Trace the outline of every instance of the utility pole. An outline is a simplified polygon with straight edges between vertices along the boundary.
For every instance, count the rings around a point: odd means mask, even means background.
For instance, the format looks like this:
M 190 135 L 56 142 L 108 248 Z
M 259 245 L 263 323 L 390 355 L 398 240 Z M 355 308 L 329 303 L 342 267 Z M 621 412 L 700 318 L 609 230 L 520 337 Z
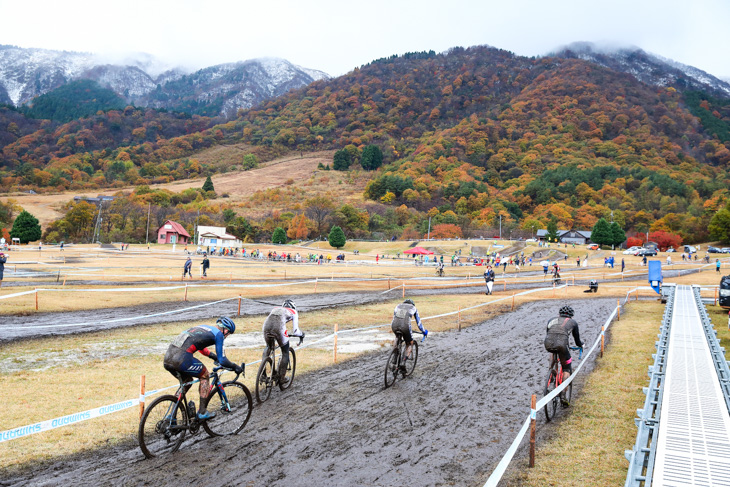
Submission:
M 146 230 L 146 245 L 150 244 L 149 243 L 148 239 L 149 235 L 149 224 L 151 207 L 151 203 L 152 202 L 148 203 L 148 214 Z
M 502 238 L 502 217 L 500 213 L 499 218 L 499 233 L 500 241 Z
M 99 209 L 95 225 L 92 239 L 92 243 L 99 243 L 100 239 L 101 228 L 102 216 L 102 212 L 103 200 L 99 199 Z
M 431 221 L 431 217 L 429 216 L 428 230 L 427 239 L 428 240 L 430 240 L 430 231 Z

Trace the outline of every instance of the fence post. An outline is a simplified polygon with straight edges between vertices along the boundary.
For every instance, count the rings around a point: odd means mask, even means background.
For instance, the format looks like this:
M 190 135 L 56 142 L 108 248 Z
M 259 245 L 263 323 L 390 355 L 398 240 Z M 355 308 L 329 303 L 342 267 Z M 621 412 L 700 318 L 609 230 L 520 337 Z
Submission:
M 141 375 L 140 378 L 140 391 L 139 402 L 140 406 L 139 410 L 140 418 L 142 417 L 144 411 L 145 405 L 145 375 Z
M 529 468 L 534 468 L 535 462 L 535 455 L 536 433 L 536 396 L 534 393 L 531 397 L 531 410 L 530 441 L 529 464 Z
M 636 294 L 635 292 L 636 298 L 635 300 L 638 301 L 639 297 L 639 291 L 637 286 L 636 290 Z
M 187 295 L 188 289 L 188 285 L 186 282 L 185 286 L 184 301 L 187 302 Z
M 575 274 L 573 274 L 572 277 L 572 284 L 575 285 Z
M 620 305 L 620 301 L 621 300 L 617 299 L 617 321 L 620 321 L 620 311 L 621 307 Z
M 601 348 L 600 355 L 601 359 L 603 357 L 604 349 L 604 344 L 605 328 L 603 325 L 601 328 Z
M 338 329 L 338 325 L 336 322 L 334 325 L 334 341 L 333 354 L 334 352 L 333 359 L 334 363 L 338 362 L 337 361 L 337 349 Z
M 229 275 L 229 284 L 233 283 L 232 282 L 232 271 Z
M 38 304 L 38 291 L 36 287 L 35 290 L 35 310 L 37 310 L 39 309 Z
M 461 331 L 461 310 L 459 305 L 458 310 L 458 331 Z
M 238 303 L 238 307 L 237 316 L 240 317 L 241 313 L 240 315 L 241 307 L 242 297 L 243 296 L 239 295 Z
M 65 286 L 66 278 L 65 276 L 63 282 L 62 286 Z
M 318 278 L 315 278 L 314 294 L 315 293 L 316 293 L 317 286 L 318 280 Z
M 403 282 L 402 285 L 402 296 L 404 299 L 405 295 L 405 282 Z
M 718 290 L 716 287 L 714 290 L 714 303 L 715 307 L 717 304 L 717 300 Z
M 392 278 L 388 277 L 388 290 L 392 289 L 391 288 L 391 279 Z
M 284 273 L 284 280 L 285 280 L 287 279 L 286 270 L 285 268 Z
M 512 300 L 511 311 L 514 311 L 515 301 L 515 293 L 513 292 Z

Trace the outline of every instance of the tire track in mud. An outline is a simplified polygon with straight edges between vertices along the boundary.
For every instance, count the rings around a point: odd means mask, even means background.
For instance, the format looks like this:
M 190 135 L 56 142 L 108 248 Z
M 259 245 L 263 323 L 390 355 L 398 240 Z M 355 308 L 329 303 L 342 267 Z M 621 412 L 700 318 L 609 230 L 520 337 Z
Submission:
M 433 333 L 420 347 L 417 368 L 411 378 L 397 380 L 393 387 L 383 390 L 383 374 L 389 350 L 375 352 L 308 374 L 297 375 L 292 388 L 284 392 L 276 390 L 264 405 L 256 407 L 246 428 L 238 436 L 209 439 L 202 434 L 184 442 L 179 452 L 167 458 L 146 461 L 135 442 L 62 459 L 0 481 L 2 486 L 39 485 L 156 485 L 189 484 L 205 477 L 205 485 L 285 486 L 390 485 L 482 485 L 514 438 L 529 412 L 530 395 L 541 391 L 548 358 L 542 344 L 546 323 L 564 303 L 561 299 L 530 302 L 513 311 L 458 332 Z M 581 338 L 592 344 L 615 305 L 615 298 L 596 298 L 572 301 L 581 330 Z M 538 439 L 550 430 L 541 413 L 538 417 Z M 577 401 L 586 374 L 582 373 L 573 390 Z M 583 367 L 586 373 L 594 368 L 592 363 Z

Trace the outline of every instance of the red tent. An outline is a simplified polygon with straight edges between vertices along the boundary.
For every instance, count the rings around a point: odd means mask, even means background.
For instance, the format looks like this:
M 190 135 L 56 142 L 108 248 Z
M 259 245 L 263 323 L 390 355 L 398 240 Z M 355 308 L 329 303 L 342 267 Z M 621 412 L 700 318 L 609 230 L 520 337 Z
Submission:
M 434 254 L 434 252 L 423 248 L 419 246 L 404 251 L 404 253 L 418 255 L 430 255 Z

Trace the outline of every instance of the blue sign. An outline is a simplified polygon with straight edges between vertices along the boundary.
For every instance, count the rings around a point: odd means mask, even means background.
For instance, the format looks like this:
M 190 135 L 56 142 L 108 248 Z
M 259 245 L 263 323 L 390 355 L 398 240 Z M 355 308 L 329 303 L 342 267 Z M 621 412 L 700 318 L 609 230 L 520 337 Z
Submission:
M 663 280 L 662 272 L 661 267 L 661 261 L 656 260 L 648 261 L 648 278 L 650 286 L 659 294 L 661 294 L 661 287 Z

